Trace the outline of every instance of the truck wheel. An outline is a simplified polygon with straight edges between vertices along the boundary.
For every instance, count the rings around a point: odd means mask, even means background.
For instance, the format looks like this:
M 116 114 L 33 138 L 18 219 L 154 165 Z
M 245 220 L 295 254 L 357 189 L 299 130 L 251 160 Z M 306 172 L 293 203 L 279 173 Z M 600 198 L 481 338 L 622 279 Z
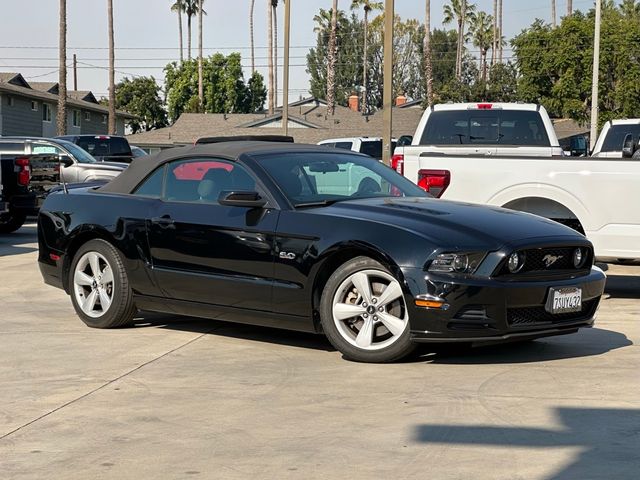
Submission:
M 69 280 L 72 303 L 78 315 L 87 326 L 94 328 L 113 328 L 123 326 L 131 322 L 137 310 L 134 304 L 132 291 L 128 282 L 128 277 L 119 252 L 109 243 L 100 239 L 94 239 L 83 245 L 76 254 L 73 260 L 69 275 Z
M 6 213 L 0 214 L 0 233 L 11 233 L 17 230 L 22 227 L 26 220 L 26 216 L 27 215 L 10 211 Z
M 416 345 L 410 338 L 409 315 L 401 285 L 383 265 L 370 258 L 361 256 L 346 262 L 332 274 L 323 290 L 320 307 L 321 321 L 323 330 L 333 346 L 349 359 L 362 362 L 383 363 L 396 361 L 408 355 L 415 349 Z

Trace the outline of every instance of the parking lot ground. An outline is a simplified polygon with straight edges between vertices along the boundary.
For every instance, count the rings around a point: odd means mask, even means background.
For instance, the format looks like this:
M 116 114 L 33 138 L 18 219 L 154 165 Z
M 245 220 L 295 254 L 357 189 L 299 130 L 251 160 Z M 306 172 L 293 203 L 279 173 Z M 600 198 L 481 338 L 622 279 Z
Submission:
M 134 327 L 105 331 L 87 329 L 76 316 L 65 293 L 43 284 L 38 270 L 34 225 L 28 225 L 16 234 L 0 236 L 0 479 L 175 479 L 192 478 L 221 479 L 387 479 L 597 479 L 636 480 L 640 475 L 640 266 L 609 266 L 607 292 L 594 327 L 574 334 L 530 342 L 465 350 L 451 347 L 424 348 L 421 355 L 401 364 L 371 365 L 345 362 L 323 337 L 255 327 L 160 315 L 142 315 Z

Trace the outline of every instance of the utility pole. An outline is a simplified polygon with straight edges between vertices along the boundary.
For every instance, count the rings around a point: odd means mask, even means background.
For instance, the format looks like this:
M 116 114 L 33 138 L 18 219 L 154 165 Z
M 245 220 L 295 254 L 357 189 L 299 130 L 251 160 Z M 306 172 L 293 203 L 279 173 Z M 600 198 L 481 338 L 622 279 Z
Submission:
M 592 83 L 591 115 L 590 140 L 590 150 L 593 150 L 596 142 L 598 130 L 598 98 L 599 76 L 600 31 L 601 17 L 601 0 L 596 0 L 594 41 Z
M 78 89 L 77 69 L 77 58 L 76 54 L 73 54 L 73 74 L 74 86 L 74 90 L 77 91 Z
M 283 106 L 282 117 L 283 131 L 284 135 L 288 135 L 289 99 L 289 70 L 290 48 L 290 9 L 292 0 L 286 0 L 285 2 L 284 34 L 284 38 L 283 83 Z
M 392 119 L 393 97 L 393 45 L 394 9 L 394 0 L 385 0 L 384 20 L 385 24 L 384 29 L 383 72 L 383 162 L 390 166 L 391 161 L 392 135 Z

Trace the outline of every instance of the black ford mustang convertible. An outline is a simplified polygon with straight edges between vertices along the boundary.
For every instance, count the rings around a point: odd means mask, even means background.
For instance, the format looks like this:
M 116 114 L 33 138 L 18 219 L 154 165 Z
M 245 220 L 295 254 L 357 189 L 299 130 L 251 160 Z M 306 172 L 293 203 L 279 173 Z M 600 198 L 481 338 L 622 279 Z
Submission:
M 434 199 L 391 169 L 360 154 L 312 146 L 262 142 L 229 142 L 168 150 L 157 155 L 137 160 L 121 175 L 102 187 L 75 188 L 49 195 L 39 215 L 39 264 L 45 282 L 66 290 L 80 318 L 90 327 L 107 328 L 129 324 L 139 309 L 180 314 L 323 333 L 344 356 L 357 361 L 382 362 L 398 360 L 412 351 L 417 342 L 459 341 L 477 343 L 529 339 L 573 332 L 593 324 L 606 277 L 593 263 L 593 246 L 581 235 L 564 226 L 536 216 L 503 209 Z

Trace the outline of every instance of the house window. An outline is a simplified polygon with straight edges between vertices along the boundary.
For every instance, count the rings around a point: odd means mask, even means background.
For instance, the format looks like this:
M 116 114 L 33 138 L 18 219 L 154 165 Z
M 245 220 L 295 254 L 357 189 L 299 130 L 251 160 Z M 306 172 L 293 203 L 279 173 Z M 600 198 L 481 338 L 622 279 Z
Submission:
M 51 122 L 51 107 L 49 104 L 43 103 L 43 109 L 42 111 L 43 115 L 42 117 L 44 122 Z
M 90 121 L 91 119 L 91 113 L 87 111 L 84 116 L 85 121 Z
M 107 115 L 102 115 L 102 123 L 105 124 L 107 123 Z
M 7 103 L 10 107 L 14 106 L 14 100 L 12 96 L 8 96 L 7 99 Z
M 72 113 L 72 123 L 73 127 L 80 127 L 81 119 L 80 111 L 78 110 L 73 110 Z
M 37 112 L 38 110 L 38 105 L 37 101 L 31 101 L 31 110 Z

